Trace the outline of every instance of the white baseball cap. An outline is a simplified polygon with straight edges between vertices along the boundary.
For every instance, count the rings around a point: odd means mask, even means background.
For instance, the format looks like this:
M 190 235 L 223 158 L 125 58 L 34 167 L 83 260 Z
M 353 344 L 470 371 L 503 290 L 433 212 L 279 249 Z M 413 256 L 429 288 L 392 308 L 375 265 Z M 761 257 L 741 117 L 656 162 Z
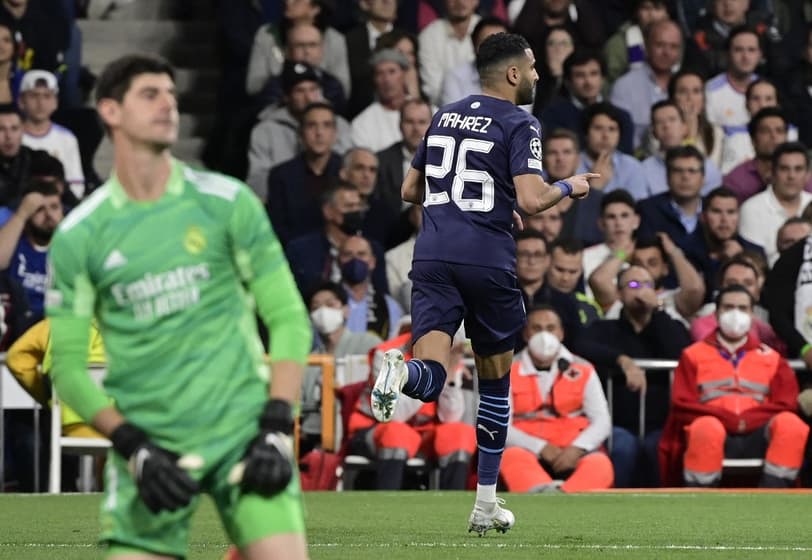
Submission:
M 20 88 L 21 93 L 31 90 L 37 87 L 46 87 L 57 94 L 59 90 L 57 79 L 54 74 L 45 70 L 37 70 L 39 69 L 26 72 L 22 80 Z

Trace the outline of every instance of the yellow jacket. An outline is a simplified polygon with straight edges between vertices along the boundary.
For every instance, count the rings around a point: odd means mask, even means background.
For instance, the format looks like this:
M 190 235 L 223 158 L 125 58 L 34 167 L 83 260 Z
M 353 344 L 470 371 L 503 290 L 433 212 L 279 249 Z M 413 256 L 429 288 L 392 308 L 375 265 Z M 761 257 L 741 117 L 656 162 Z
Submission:
M 50 321 L 46 318 L 33 326 L 22 335 L 9 349 L 7 353 L 7 366 L 22 387 L 38 402 L 44 406 L 50 406 L 50 398 L 43 378 L 51 370 Z M 81 419 L 75 412 L 63 404 L 61 408 L 63 431 L 79 436 L 96 434 L 83 429 L 76 433 L 79 427 L 86 428 Z M 105 357 L 103 341 L 94 321 L 91 326 L 90 342 L 88 352 L 88 363 L 99 364 L 105 363 Z

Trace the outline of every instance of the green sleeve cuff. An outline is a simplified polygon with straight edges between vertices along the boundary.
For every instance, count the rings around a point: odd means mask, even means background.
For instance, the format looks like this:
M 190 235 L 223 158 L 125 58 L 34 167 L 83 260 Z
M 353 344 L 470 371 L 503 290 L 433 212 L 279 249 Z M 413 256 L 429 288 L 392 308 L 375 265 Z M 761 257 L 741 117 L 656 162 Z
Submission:
M 89 375 L 87 366 L 90 325 L 90 317 L 57 317 L 51 317 L 51 343 L 52 361 L 51 376 L 59 398 L 89 424 L 100 410 L 111 405 L 109 398 Z
M 251 282 L 250 288 L 256 302 L 258 311 L 270 334 L 270 354 L 274 361 L 288 360 L 304 364 L 311 349 L 312 341 L 312 331 L 305 307 L 289 268 L 285 265 L 277 267 L 271 272 Z

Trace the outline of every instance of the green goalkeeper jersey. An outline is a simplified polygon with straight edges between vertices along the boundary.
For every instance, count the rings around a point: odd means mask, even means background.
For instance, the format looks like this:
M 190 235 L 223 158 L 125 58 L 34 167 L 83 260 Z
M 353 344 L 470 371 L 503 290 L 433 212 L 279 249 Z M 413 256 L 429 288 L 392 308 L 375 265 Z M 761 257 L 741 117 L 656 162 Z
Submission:
M 268 374 L 255 322 L 254 297 L 264 320 L 263 300 L 277 306 L 276 320 L 293 326 L 293 332 L 282 333 L 287 349 L 274 341 L 275 358 L 303 361 L 309 347 L 310 336 L 307 316 L 280 246 L 260 202 L 244 184 L 219 174 L 194 170 L 174 160 L 164 196 L 149 203 L 130 200 L 114 176 L 65 218 L 54 236 L 50 250 L 51 286 L 47 296 L 47 310 L 54 323 L 54 378 L 61 397 L 89 421 L 107 403 L 106 396 L 90 392 L 86 383 L 81 393 L 59 376 L 71 369 L 76 333 L 95 314 L 107 351 L 108 371 L 103 386 L 127 420 L 144 429 L 156 443 L 179 452 L 195 452 L 214 441 L 256 429 L 256 419 L 268 395 Z

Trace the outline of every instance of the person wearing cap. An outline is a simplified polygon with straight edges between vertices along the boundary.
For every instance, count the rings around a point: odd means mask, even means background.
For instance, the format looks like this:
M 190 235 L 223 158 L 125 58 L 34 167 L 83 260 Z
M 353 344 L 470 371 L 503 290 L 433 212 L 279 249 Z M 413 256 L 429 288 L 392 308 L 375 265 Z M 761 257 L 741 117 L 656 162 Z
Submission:
M 470 36 L 481 17 L 475 13 L 479 0 L 445 0 L 446 16 L 436 20 L 427 26 L 418 36 L 420 70 L 424 91 L 432 103 L 436 104 L 440 102 L 443 77 L 452 68 L 469 64 L 475 57 L 474 45 Z
M 302 151 L 302 146 L 298 132 L 299 120 L 304 109 L 310 103 L 324 100 L 321 82 L 315 67 L 309 64 L 286 61 L 282 70 L 281 79 L 284 95 L 280 103 L 268 106 L 259 115 L 259 121 L 254 127 L 251 133 L 248 157 L 249 167 L 247 182 L 262 200 L 266 200 L 267 194 L 268 176 L 270 169 L 293 158 Z M 342 153 L 352 147 L 350 124 L 342 117 L 336 114 L 336 139 L 335 150 Z
M 73 132 L 53 122 L 51 117 L 58 107 L 59 87 L 55 75 L 45 70 L 29 70 L 23 77 L 20 88 L 19 105 L 24 114 L 22 143 L 30 148 L 45 150 L 61 161 L 65 169 L 66 178 L 70 188 L 77 197 L 83 197 L 85 183 L 78 141 Z
M 400 109 L 407 99 L 405 73 L 409 66 L 408 61 L 404 55 L 395 49 L 382 49 L 373 54 L 369 62 L 373 68 L 373 78 L 376 100 L 352 120 L 352 140 L 355 145 L 365 147 L 375 151 L 380 151 L 401 140 L 400 121 Z

